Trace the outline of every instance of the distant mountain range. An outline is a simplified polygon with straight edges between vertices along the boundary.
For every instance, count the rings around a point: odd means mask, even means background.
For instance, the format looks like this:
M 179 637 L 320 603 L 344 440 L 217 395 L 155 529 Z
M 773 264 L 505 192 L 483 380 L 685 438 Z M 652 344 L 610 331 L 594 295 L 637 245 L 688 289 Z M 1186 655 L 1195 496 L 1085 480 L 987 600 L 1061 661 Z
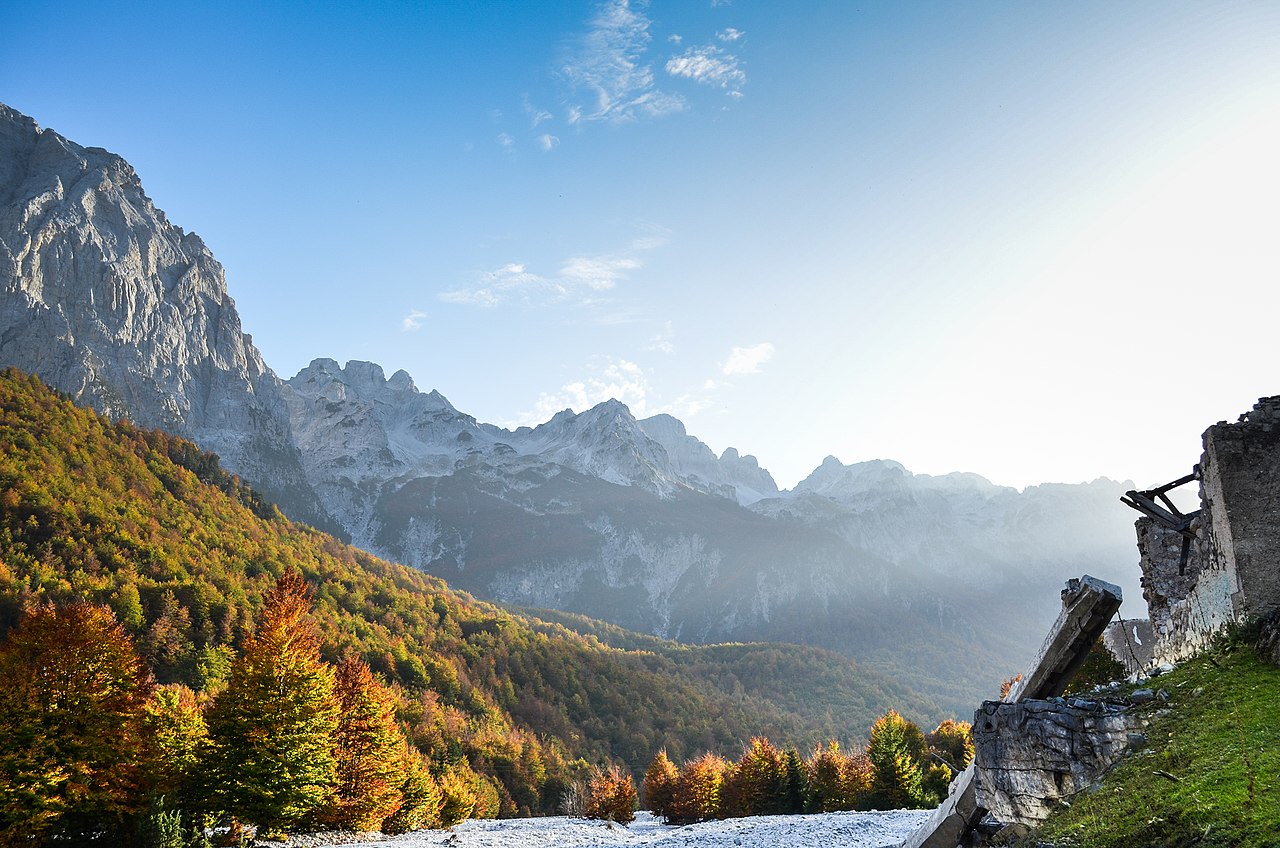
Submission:
M 421 392 L 403 370 L 388 378 L 377 364 L 317 359 L 287 382 L 276 377 L 243 331 L 220 266 L 198 237 L 171 224 L 148 199 L 128 162 L 99 148 L 84 148 L 0 105 L 0 365 L 15 365 L 106 413 L 190 437 L 294 517 L 338 532 L 362 548 L 430 572 L 484 599 L 585 614 L 637 630 L 689 642 L 783 640 L 829 647 L 902 676 L 952 709 L 963 710 L 1024 664 L 1055 611 L 1062 581 L 1087 571 L 1136 591 L 1131 519 L 1117 499 L 1131 485 L 1104 480 L 1082 485 L 1045 484 L 1018 492 L 971 474 L 913 475 L 898 463 L 880 460 L 844 465 L 831 456 L 793 491 L 779 491 L 768 471 L 732 448 L 718 456 L 670 415 L 639 420 L 614 400 L 578 413 L 567 409 L 536 428 L 502 429 L 457 410 L 439 391 Z

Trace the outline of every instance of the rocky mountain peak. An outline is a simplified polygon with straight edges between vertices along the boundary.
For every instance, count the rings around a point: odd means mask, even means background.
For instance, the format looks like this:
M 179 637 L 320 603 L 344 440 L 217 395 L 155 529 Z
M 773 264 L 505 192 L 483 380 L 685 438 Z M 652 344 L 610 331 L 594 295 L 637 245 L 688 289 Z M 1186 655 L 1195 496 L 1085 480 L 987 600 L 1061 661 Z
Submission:
M 134 169 L 120 157 L 99 148 L 83 148 L 8 107 L 0 109 L 0 364 L 18 366 L 104 413 L 180 434 L 219 454 L 225 466 L 252 481 L 297 518 L 332 527 L 305 481 L 291 435 L 280 383 L 241 328 L 239 316 L 227 292 L 223 269 L 199 237 L 172 226 L 146 195 Z

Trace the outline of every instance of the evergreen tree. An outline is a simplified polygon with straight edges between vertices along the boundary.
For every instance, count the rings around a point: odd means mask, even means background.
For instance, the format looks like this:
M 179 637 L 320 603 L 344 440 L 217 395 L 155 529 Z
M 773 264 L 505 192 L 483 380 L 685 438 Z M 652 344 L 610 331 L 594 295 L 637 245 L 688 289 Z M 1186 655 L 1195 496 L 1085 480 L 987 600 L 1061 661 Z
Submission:
M 208 717 L 209 742 L 204 755 L 208 785 L 207 796 L 212 807 L 271 832 L 292 825 L 325 804 L 337 784 L 332 741 L 338 726 L 338 708 L 334 693 L 334 670 L 319 659 L 319 636 L 309 615 L 310 603 L 305 581 L 296 571 L 285 571 L 268 595 L 256 628 L 232 668 L 228 687 L 215 698 Z
M 119 834 L 142 805 L 146 751 L 142 730 L 143 711 L 153 684 L 130 639 L 107 608 L 78 602 L 59 608 L 47 604 L 30 609 L 0 650 L 0 844 L 31 844 L 52 836 L 71 838 L 92 833 Z
M 786 753 L 785 760 L 785 808 L 783 812 L 787 814 L 799 814 L 804 812 L 805 798 L 805 774 L 803 762 L 798 751 L 794 748 L 789 748 Z
M 871 791 L 864 804 L 873 809 L 900 809 L 924 806 L 925 800 L 922 788 L 922 770 L 916 749 L 923 749 L 923 737 L 918 728 L 895 711 L 891 710 L 872 725 L 867 751 L 872 770 Z
M 347 657 L 336 671 L 335 693 L 340 710 L 334 745 L 338 784 L 333 796 L 317 816 L 321 822 L 337 829 L 364 831 L 376 830 L 400 806 L 405 775 L 405 739 L 396 723 L 394 701 L 390 692 L 375 680 L 367 663 L 355 657 Z

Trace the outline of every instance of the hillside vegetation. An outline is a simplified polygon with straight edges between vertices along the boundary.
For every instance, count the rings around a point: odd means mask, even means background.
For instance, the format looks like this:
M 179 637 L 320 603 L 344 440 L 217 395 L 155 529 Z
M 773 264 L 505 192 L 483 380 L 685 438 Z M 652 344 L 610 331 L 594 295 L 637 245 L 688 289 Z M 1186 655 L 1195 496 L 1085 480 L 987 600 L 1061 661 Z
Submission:
M 590 763 L 620 762 L 639 770 L 664 746 L 676 758 L 711 749 L 735 757 L 749 738 L 762 734 L 805 750 L 827 737 L 858 740 L 877 717 L 891 708 L 933 724 L 938 709 L 900 685 L 828 652 L 788 646 L 682 647 L 641 639 L 625 650 L 557 624 L 475 601 L 432 577 L 373 557 L 312 528 L 292 523 L 188 441 L 101 417 L 12 369 L 0 375 L 0 636 L 14 628 L 27 610 L 46 600 L 63 606 L 79 599 L 109 606 L 161 684 L 185 684 L 202 697 L 220 690 L 263 609 L 263 598 L 285 571 L 298 570 L 311 588 L 323 659 L 337 666 L 347 656 L 360 657 L 390 689 L 408 738 L 438 771 L 461 765 L 474 771 L 491 803 L 475 812 L 490 815 L 554 811 L 564 789 Z
M 1076 797 L 1024 843 L 1028 846 L 1048 843 L 1063 848 L 1177 848 L 1194 846 L 1230 848 L 1274 848 L 1280 844 L 1280 669 L 1262 662 L 1247 637 L 1237 634 L 1148 684 L 1169 693 L 1169 703 L 1152 702 L 1147 746 L 1128 757 L 1108 775 L 1099 788 Z

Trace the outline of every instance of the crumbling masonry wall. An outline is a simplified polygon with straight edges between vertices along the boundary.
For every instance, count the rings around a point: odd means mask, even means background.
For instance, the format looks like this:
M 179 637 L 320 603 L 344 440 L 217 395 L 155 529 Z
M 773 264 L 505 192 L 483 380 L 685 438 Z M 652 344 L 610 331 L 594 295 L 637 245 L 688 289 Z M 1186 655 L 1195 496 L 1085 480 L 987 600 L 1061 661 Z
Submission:
M 1191 528 L 1196 535 L 1184 559 L 1182 535 L 1144 516 L 1136 524 L 1143 584 L 1154 638 L 1153 663 L 1176 662 L 1197 652 L 1228 624 L 1260 617 L 1280 607 L 1280 397 L 1263 398 L 1235 423 L 1219 422 L 1204 432 L 1200 472 L 1201 514 Z
M 1234 573 L 1219 566 L 1209 555 L 1203 514 L 1191 528 L 1197 533 L 1184 561 L 1182 553 L 1184 536 L 1145 517 L 1138 520 L 1136 526 L 1144 597 L 1147 602 L 1153 641 L 1151 663 L 1178 662 L 1202 649 L 1214 635 L 1236 618 L 1232 598 L 1238 589 Z
M 1237 621 L 1258 618 L 1280 607 L 1280 397 L 1263 398 L 1235 424 L 1219 423 L 1209 428 L 1204 435 L 1204 452 L 1201 462 L 1202 482 L 1201 495 L 1207 518 L 1205 535 L 1209 559 L 1206 568 L 1235 576 L 1236 588 L 1231 598 Z

